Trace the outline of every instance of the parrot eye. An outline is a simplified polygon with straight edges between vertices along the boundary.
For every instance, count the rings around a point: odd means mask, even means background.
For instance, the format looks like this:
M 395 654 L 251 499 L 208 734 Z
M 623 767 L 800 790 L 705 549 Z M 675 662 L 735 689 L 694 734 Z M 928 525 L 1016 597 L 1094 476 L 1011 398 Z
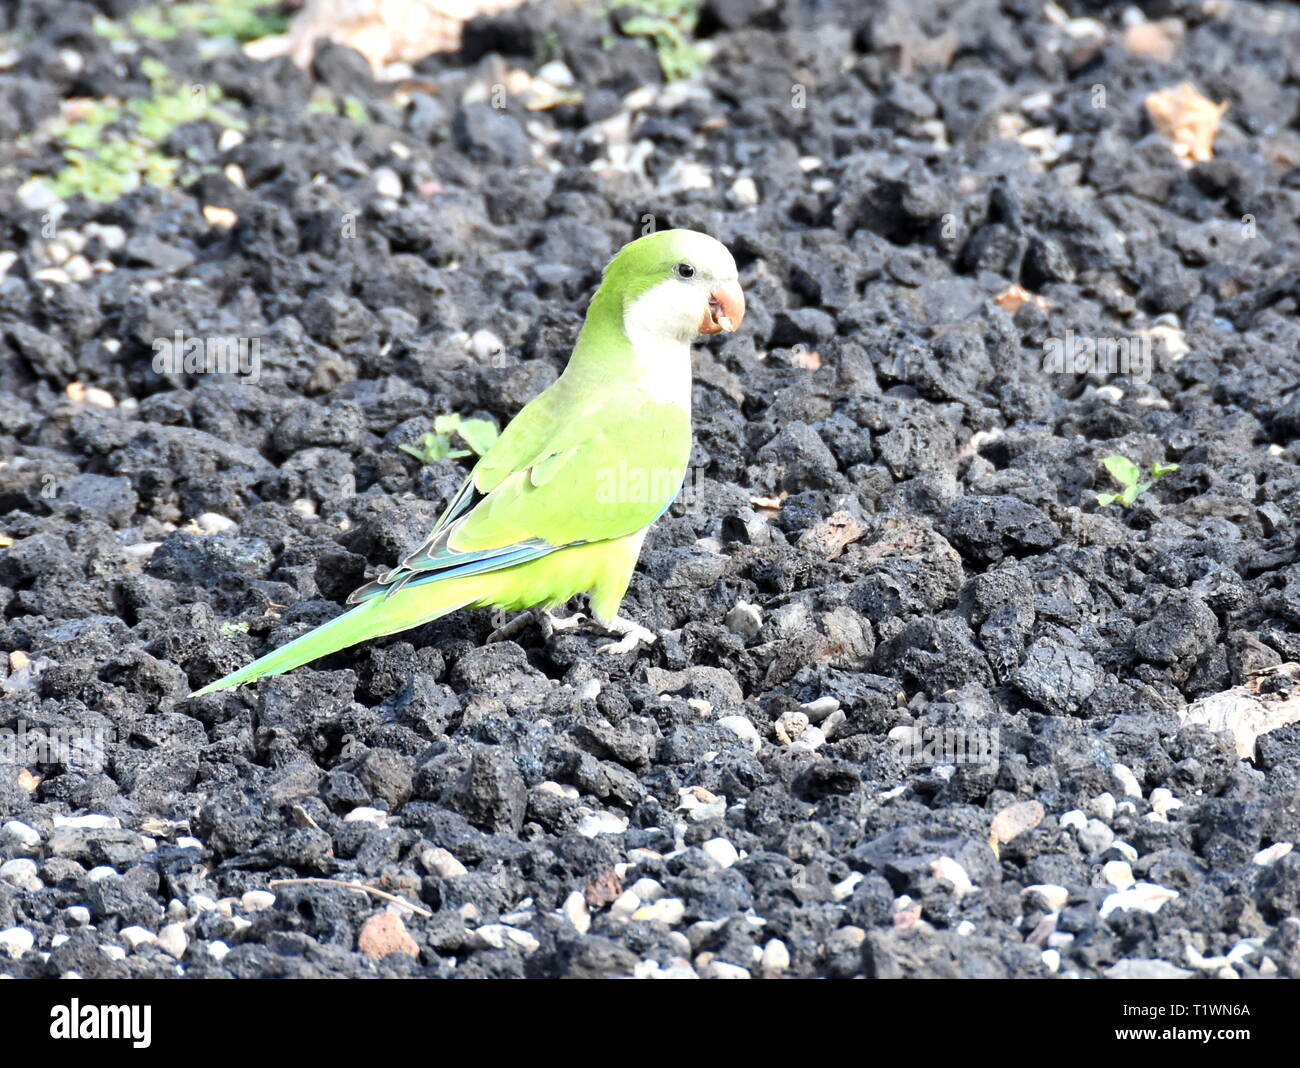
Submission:
M 694 277 L 696 273 L 696 269 L 689 263 L 683 262 L 677 264 L 674 268 L 674 272 L 679 278 L 686 279 L 690 279 Z

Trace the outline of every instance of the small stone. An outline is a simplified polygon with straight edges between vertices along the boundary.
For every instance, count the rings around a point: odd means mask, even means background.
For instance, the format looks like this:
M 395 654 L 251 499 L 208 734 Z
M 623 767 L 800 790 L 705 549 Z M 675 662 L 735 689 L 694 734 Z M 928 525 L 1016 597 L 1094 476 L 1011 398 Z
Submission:
M 77 926 L 85 926 L 89 925 L 91 918 L 90 910 L 84 906 L 77 905 L 71 906 L 64 910 L 64 916 L 68 923 Z
M 742 715 L 730 715 L 721 717 L 716 721 L 718 726 L 728 730 L 742 740 L 748 742 L 756 755 L 761 748 L 762 741 L 757 729 L 749 719 Z
M 1078 831 L 1078 839 L 1080 846 L 1090 854 L 1099 853 L 1110 847 L 1115 837 L 1114 832 L 1104 823 L 1096 819 L 1091 819 L 1083 828 Z
M 1122 959 L 1103 972 L 1108 979 L 1184 979 L 1191 978 L 1196 974 L 1192 971 L 1180 968 L 1164 960 Z
M 208 943 L 207 949 L 212 958 L 219 963 L 223 960 L 230 951 L 229 945 L 223 941 L 219 940 L 214 940 Z
M 755 637 L 762 628 L 762 616 L 761 611 L 757 606 L 742 600 L 736 603 L 724 618 L 724 623 L 729 631 L 744 637 Z
M 710 961 L 704 969 L 703 974 L 704 978 L 734 980 L 752 978 L 749 970 L 740 966 L 714 959 Z
M 583 816 L 576 827 L 577 833 L 585 837 L 594 838 L 603 834 L 621 835 L 626 832 L 628 825 L 628 820 L 607 811 L 599 811 Z
M 566 898 L 562 906 L 561 911 L 571 924 L 583 936 L 589 932 L 591 925 L 591 919 L 583 893 L 579 891 L 573 891 Z
M 530 933 L 504 924 L 490 924 L 476 929 L 475 934 L 482 945 L 488 948 L 502 949 L 512 944 L 526 954 L 534 953 L 540 946 L 538 939 Z
M 1122 858 L 1132 863 L 1136 862 L 1138 858 L 1137 850 L 1130 844 L 1117 838 L 1112 844 L 1111 849 L 1119 853 Z
M 610 919 L 622 921 L 630 920 L 633 915 L 641 906 L 641 900 L 638 895 L 629 890 L 624 892 L 610 905 L 609 912 Z
M 205 205 L 202 209 L 203 216 L 210 226 L 219 229 L 232 229 L 238 221 L 238 214 L 230 208 L 213 205 Z
M 1091 815 L 1108 823 L 1114 818 L 1116 807 L 1116 801 L 1113 795 L 1107 791 L 1099 795 L 1088 804 Z
M 344 818 L 344 822 L 367 822 L 379 827 L 387 827 L 388 814 L 382 810 L 367 806 L 360 806 L 350 811 Z
M 274 906 L 277 896 L 272 892 L 265 890 L 251 890 L 244 893 L 238 902 L 241 912 L 250 913 L 265 910 Z
M 1183 802 L 1177 799 L 1170 790 L 1163 788 L 1157 788 L 1151 792 L 1149 800 L 1152 807 L 1156 812 L 1163 816 L 1176 809 L 1183 807 Z
M 1112 860 L 1103 865 L 1102 874 L 1107 883 L 1121 891 L 1126 890 L 1134 886 L 1136 881 L 1131 866 L 1128 862 L 1119 860 Z
M 678 811 L 684 814 L 693 822 L 703 822 L 724 817 L 726 813 L 726 799 L 700 786 L 694 786 L 679 789 L 679 800 Z
M 0 865 L 0 881 L 8 884 L 20 890 L 31 891 L 40 891 L 45 885 L 38 876 L 38 867 L 35 861 L 27 858 L 18 858 L 6 862 Z
M 1022 889 L 1022 895 L 1035 893 L 1043 899 L 1051 911 L 1058 912 L 1064 908 L 1069 899 L 1069 892 L 1066 887 L 1055 884 L 1035 884 Z
M 202 894 L 195 894 L 190 899 L 188 905 L 188 910 L 191 915 L 197 915 L 203 912 L 216 910 L 217 906 L 217 902 L 208 895 Z M 248 893 L 266 893 L 263 891 L 261 892 L 251 891 Z M 271 894 L 273 902 L 275 896 Z
M 176 960 L 183 958 L 188 947 L 188 939 L 182 925 L 178 923 L 170 923 L 161 928 L 157 936 L 157 944 L 161 950 Z
M 722 868 L 728 868 L 735 864 L 739 858 L 738 852 L 732 843 L 726 839 L 719 837 L 707 841 L 700 847 L 706 855 Z
M 659 922 L 671 927 L 681 923 L 685 915 L 685 903 L 679 898 L 663 898 L 659 900 L 642 906 L 633 913 L 631 919 L 640 922 Z
M 866 877 L 862 874 L 856 872 L 851 874 L 843 880 L 832 887 L 832 899 L 837 902 L 846 900 L 851 897 L 858 884 Z
M 400 176 L 390 168 L 381 167 L 375 169 L 372 175 L 375 191 L 379 196 L 389 199 L 396 200 L 400 199 L 403 193 L 403 185 Z
M 1042 951 L 1041 958 L 1044 964 L 1050 972 L 1055 973 L 1059 970 L 1061 959 L 1060 952 L 1055 949 L 1047 949 Z
M 10 957 L 16 958 L 21 956 L 33 948 L 35 941 L 33 932 L 21 927 L 15 927 L 0 931 L 0 950 L 8 953 Z
M 84 829 L 98 830 L 102 829 L 119 830 L 122 826 L 120 821 L 117 817 L 100 814 L 91 814 L 77 817 L 57 816 L 53 818 L 53 828 Z
M 1177 891 L 1152 883 L 1138 882 L 1127 889 L 1109 895 L 1103 902 L 1099 911 L 1103 919 L 1118 909 L 1126 911 L 1133 910 L 1155 913 L 1167 902 L 1176 899 L 1180 896 Z
M 239 525 L 232 519 L 214 512 L 204 512 L 198 516 L 195 522 L 199 529 L 206 535 L 212 535 L 231 530 Z
M 763 948 L 760 960 L 761 967 L 766 971 L 773 972 L 784 972 L 790 967 L 790 955 L 787 947 L 784 942 L 779 939 L 770 939 Z
M 666 896 L 667 892 L 661 883 L 649 877 L 642 877 L 628 888 L 643 903 L 654 902 Z
M 1293 851 L 1293 842 L 1278 842 L 1256 853 L 1253 858 L 1253 864 L 1265 866 L 1273 863 Z
M 478 329 L 469 339 L 467 348 L 477 361 L 484 364 L 504 351 L 504 344 L 496 334 L 486 329 Z
M 759 201 L 759 192 L 756 184 L 750 176 L 741 176 L 735 180 L 729 191 L 729 195 L 733 204 L 738 207 L 749 207 L 757 205 Z
M 1044 819 L 1045 811 L 1041 803 L 1037 801 L 1024 801 L 1014 803 L 1000 810 L 993 818 L 991 825 L 991 839 L 997 843 L 1009 842 L 1019 835 L 1037 826 Z
M 1111 774 L 1121 787 L 1126 797 L 1142 798 L 1142 791 L 1132 770 L 1122 763 L 1117 763 L 1111 766 Z
M 226 128 L 222 132 L 218 141 L 218 150 L 223 153 L 230 151 L 244 142 L 245 138 L 242 132 L 233 128 Z
M 964 867 L 953 858 L 944 856 L 937 859 L 930 866 L 931 874 L 937 879 L 945 880 L 953 886 L 955 898 L 959 900 L 976 888 Z
M 392 953 L 403 954 L 416 959 L 419 955 L 419 947 L 406 929 L 400 915 L 396 911 L 385 910 L 369 917 L 363 924 L 358 934 L 357 950 L 373 959 L 379 960 Z
M 805 712 L 795 710 L 783 713 L 776 722 L 774 728 L 777 739 L 784 745 L 791 745 L 798 740 L 810 726 L 809 718 Z
M 1063 830 L 1073 828 L 1077 830 L 1081 830 L 1087 826 L 1087 816 L 1082 810 L 1076 809 L 1072 809 L 1061 816 L 1059 820 L 1059 825 Z
M 420 855 L 420 860 L 426 871 L 430 874 L 439 876 L 443 878 L 453 878 L 467 874 L 468 870 L 454 855 L 444 848 L 436 847 L 425 849 Z
M 141 926 L 133 925 L 122 929 L 119 933 L 119 937 L 124 940 L 132 951 L 136 951 L 142 946 L 155 943 L 157 939 L 156 934 Z

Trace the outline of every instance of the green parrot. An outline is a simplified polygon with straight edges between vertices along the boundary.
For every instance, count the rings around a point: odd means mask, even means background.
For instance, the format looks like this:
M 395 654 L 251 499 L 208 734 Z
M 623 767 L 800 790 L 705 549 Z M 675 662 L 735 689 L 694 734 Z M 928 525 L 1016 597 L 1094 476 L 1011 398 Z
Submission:
M 585 592 L 595 621 L 623 639 L 604 648 L 627 652 L 655 635 L 617 615 L 649 526 L 665 512 L 681 488 L 691 448 L 691 343 L 695 336 L 738 329 L 746 307 L 733 257 L 721 243 L 702 233 L 678 229 L 646 235 L 625 245 L 606 266 L 566 369 L 551 386 L 524 407 L 475 466 L 423 544 L 394 567 L 348 597 L 356 607 L 196 692 L 197 696 L 287 671 L 362 641 L 416 627 L 464 607 L 547 610 Z

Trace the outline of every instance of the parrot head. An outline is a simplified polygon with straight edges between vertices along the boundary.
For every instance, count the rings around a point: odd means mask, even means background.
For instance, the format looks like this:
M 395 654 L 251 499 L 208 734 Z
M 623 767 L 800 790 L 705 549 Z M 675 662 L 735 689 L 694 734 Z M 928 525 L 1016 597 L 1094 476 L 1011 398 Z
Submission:
M 625 329 L 629 336 L 678 342 L 688 341 L 698 334 L 714 334 L 739 328 L 745 309 L 745 298 L 738 282 L 736 263 L 727 248 L 707 234 L 676 228 L 644 236 L 625 245 L 606 267 L 601 288 L 621 294 Z

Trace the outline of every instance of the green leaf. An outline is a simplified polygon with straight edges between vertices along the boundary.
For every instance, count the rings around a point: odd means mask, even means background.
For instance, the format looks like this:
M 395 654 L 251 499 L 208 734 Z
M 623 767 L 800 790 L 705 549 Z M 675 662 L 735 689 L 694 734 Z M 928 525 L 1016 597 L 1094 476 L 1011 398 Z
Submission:
M 1096 499 L 1099 506 L 1106 507 L 1119 501 L 1119 495 L 1115 494 L 1097 494 Z
M 495 424 L 489 420 L 483 419 L 469 419 L 461 421 L 457 432 L 461 438 L 472 451 L 480 457 L 486 454 L 497 439 L 499 433 Z
M 1158 479 L 1164 475 L 1179 470 L 1180 464 L 1166 464 L 1157 462 L 1152 464 L 1150 469 L 1150 473 L 1154 479 Z
M 1127 488 L 1136 484 L 1140 477 L 1140 470 L 1133 461 L 1121 455 L 1111 455 L 1101 459 L 1100 463 L 1120 486 Z

